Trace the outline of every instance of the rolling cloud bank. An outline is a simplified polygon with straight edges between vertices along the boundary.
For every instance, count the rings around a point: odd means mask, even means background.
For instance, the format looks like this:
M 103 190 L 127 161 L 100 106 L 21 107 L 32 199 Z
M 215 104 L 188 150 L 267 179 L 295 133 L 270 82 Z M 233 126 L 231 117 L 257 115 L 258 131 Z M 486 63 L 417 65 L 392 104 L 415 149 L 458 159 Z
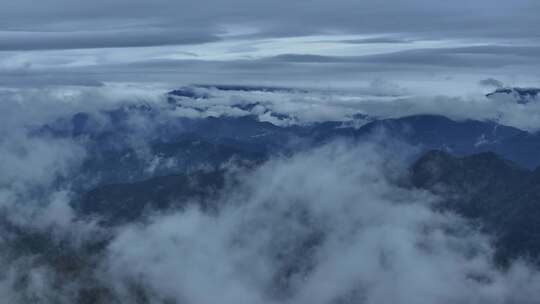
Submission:
M 371 91 L 376 84 L 359 93 L 340 93 L 264 87 L 186 87 L 166 94 L 114 86 L 110 87 L 3 91 L 2 134 L 0 145 L 1 255 L 0 294 L 11 303 L 357 303 L 533 303 L 540 292 L 534 252 L 501 262 L 496 236 L 456 209 L 442 207 L 449 194 L 412 186 L 410 166 L 432 143 L 411 142 L 392 131 L 397 100 L 409 104 L 410 118 L 404 122 L 413 134 L 419 119 L 438 120 L 452 124 L 470 124 L 472 118 L 492 131 L 496 125 L 515 136 L 537 134 L 497 124 L 508 120 L 497 107 L 513 109 L 522 124 L 534 129 L 525 119 L 534 116 L 536 105 L 480 98 L 476 101 L 453 100 L 456 122 L 433 114 L 425 101 Z M 491 117 L 481 111 L 486 103 L 493 103 Z M 470 149 L 480 149 L 477 142 L 469 142 Z M 452 101 L 435 98 L 443 105 Z

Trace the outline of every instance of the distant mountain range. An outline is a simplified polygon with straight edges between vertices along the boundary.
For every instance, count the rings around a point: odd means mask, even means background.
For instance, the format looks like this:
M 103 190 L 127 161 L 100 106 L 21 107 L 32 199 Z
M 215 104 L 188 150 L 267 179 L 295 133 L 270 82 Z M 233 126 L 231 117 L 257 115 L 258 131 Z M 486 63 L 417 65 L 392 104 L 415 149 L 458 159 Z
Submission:
M 405 185 L 430 191 L 442 198 L 436 207 L 457 213 L 472 222 L 477 228 L 494 237 L 497 262 L 503 266 L 513 259 L 520 257 L 524 257 L 540 265 L 540 196 L 540 167 L 535 170 L 526 169 L 491 152 L 487 152 L 463 157 L 457 157 L 441 150 L 432 150 L 422 155 L 410 166 L 410 175 Z M 210 213 L 219 210 L 220 206 L 214 205 L 221 192 L 225 189 L 226 170 L 211 170 L 164 176 L 131 183 L 121 183 L 104 185 L 83 193 L 73 204 L 79 215 L 83 217 L 93 217 L 101 219 L 103 224 L 113 226 L 140 220 L 153 212 L 159 212 L 172 209 L 183 209 L 190 205 L 195 205 Z
M 443 198 L 435 207 L 457 213 L 470 221 L 482 231 L 494 237 L 497 263 L 503 266 L 515 258 L 526 258 L 540 265 L 540 196 L 540 167 L 535 170 L 526 169 L 491 152 L 487 152 L 463 157 L 457 157 L 441 150 L 432 150 L 422 155 L 410 166 L 410 176 L 403 185 L 427 190 Z M 164 176 L 131 183 L 123 183 L 104 185 L 83 193 L 73 204 L 80 217 L 93 217 L 101 219 L 104 225 L 119 225 L 133 221 L 138 221 L 154 212 L 159 212 L 172 209 L 183 209 L 190 205 L 195 205 L 210 213 L 218 211 L 221 206 L 215 205 L 216 199 L 225 188 L 226 170 L 211 170 Z
M 133 131 L 128 123 L 132 114 L 147 119 L 159 119 L 158 110 L 149 105 L 136 105 L 99 113 L 107 118 L 109 127 L 96 127 L 96 114 L 80 113 L 38 128 L 35 134 L 85 139 L 91 152 L 83 167 L 82 175 L 86 181 L 89 176 L 99 181 L 81 188 L 81 195 L 73 204 L 80 216 L 101 218 L 108 226 L 141 219 L 149 210 L 180 209 L 194 203 L 208 211 L 219 207 L 210 205 L 223 189 L 226 171 L 222 166 L 231 161 L 245 161 L 247 166 L 253 166 L 277 154 L 289 154 L 343 138 L 355 141 L 371 141 L 374 137 L 383 141 L 401 141 L 418 147 L 418 160 L 411 167 L 410 185 L 431 191 L 445 198 L 439 207 L 456 212 L 478 224 L 481 229 L 495 236 L 499 262 L 503 264 L 515 257 L 524 255 L 536 260 L 540 255 L 540 225 L 540 168 L 540 134 L 528 132 L 491 121 L 455 120 L 436 115 L 418 115 L 388 119 L 379 119 L 357 115 L 367 123 L 356 127 L 352 122 L 330 121 L 306 125 L 278 126 L 268 122 L 261 122 L 253 115 L 196 118 L 176 117 L 156 123 L 148 138 L 149 154 L 157 158 L 148 160 L 127 139 Z M 195 90 L 191 91 L 184 89 L 170 93 L 189 98 L 206 98 Z M 170 106 L 182 106 L 169 100 Z
M 35 127 L 34 135 L 73 138 L 84 142 L 90 154 L 83 167 L 83 175 L 92 175 L 100 184 L 131 181 L 194 170 L 201 166 L 216 167 L 233 159 L 260 161 L 275 153 L 291 153 L 340 138 L 355 140 L 366 140 L 376 136 L 390 141 L 399 140 L 418 147 L 420 152 L 438 149 L 459 156 L 491 151 L 524 167 L 532 169 L 540 165 L 540 133 L 532 133 L 490 121 L 478 121 L 470 120 L 456 121 L 439 115 L 417 115 L 398 118 L 380 119 L 359 114 L 350 121 L 333 121 L 285 126 L 279 126 L 263 121 L 252 115 L 191 118 L 187 117 L 163 117 L 161 111 L 167 111 L 167 107 L 157 108 L 147 104 L 136 104 L 97 113 L 78 113 L 70 117 L 59 119 L 46 125 Z M 144 135 L 133 126 L 134 119 L 144 126 Z M 133 142 L 133 133 L 144 141 L 142 145 Z M 354 124 L 355 119 L 361 120 L 362 124 Z
M 527 104 L 527 103 L 540 101 L 540 88 L 528 88 L 510 87 L 505 88 L 498 88 L 493 92 L 486 95 L 489 98 L 509 98 L 516 101 L 518 103 L 523 104 Z
M 87 156 L 77 173 L 65 180 L 58 180 L 58 185 L 68 185 L 74 194 L 70 202 L 74 212 L 74 221 L 91 219 L 106 232 L 78 247 L 55 241 L 52 232 L 28 229 L 0 216 L 0 228 L 10 232 L 9 243 L 17 256 L 38 256 L 56 272 L 71 277 L 92 272 L 110 241 L 111 233 L 125 224 L 143 222 L 154 215 L 195 206 L 205 213 L 217 215 L 227 201 L 219 198 L 239 182 L 235 170 L 245 174 L 272 157 L 290 155 L 342 139 L 353 142 L 405 143 L 414 146 L 416 153 L 407 175 L 394 186 L 425 191 L 435 194 L 441 199 L 433 207 L 439 211 L 457 213 L 479 230 L 492 237 L 498 265 L 503 268 L 516 258 L 527 259 L 540 266 L 540 133 L 532 133 L 492 121 L 454 120 L 438 115 L 418 115 L 384 119 L 358 114 L 347 121 L 330 121 L 305 124 L 276 125 L 249 114 L 192 117 L 173 115 L 167 112 L 184 107 L 177 98 L 203 100 L 209 96 L 195 86 L 170 92 L 162 105 L 135 103 L 97 112 L 82 112 L 41 125 L 29 127 L 32 136 L 71 139 L 86 147 Z M 315 234 L 304 243 L 296 244 L 282 272 L 286 279 L 306 263 L 301 263 L 320 236 Z M 92 287 L 79 291 L 80 303 L 106 303 L 110 297 L 110 286 L 101 284 L 90 276 L 86 279 Z M 233 103 L 231 107 L 248 113 L 256 107 L 268 112 L 263 103 Z M 251 90 L 273 92 L 282 88 L 245 87 L 229 86 L 218 90 Z M 196 106 L 189 109 L 198 111 Z

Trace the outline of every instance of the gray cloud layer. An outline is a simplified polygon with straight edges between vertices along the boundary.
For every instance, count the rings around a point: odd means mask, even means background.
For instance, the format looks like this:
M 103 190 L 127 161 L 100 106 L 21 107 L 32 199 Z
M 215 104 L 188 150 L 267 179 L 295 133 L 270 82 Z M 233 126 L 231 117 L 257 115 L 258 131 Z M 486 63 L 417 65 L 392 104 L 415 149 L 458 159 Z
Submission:
M 60 30 L 88 30 L 101 27 L 128 27 L 134 24 L 158 24 L 172 28 L 193 28 L 214 33 L 223 25 L 234 24 L 258 26 L 264 35 L 285 36 L 296 34 L 311 34 L 334 30 L 361 33 L 413 33 L 430 36 L 443 34 L 456 37 L 532 37 L 539 38 L 537 27 L 538 2 L 533 0 L 501 1 L 457 1 L 447 2 L 420 0 L 399 1 L 394 0 L 382 2 L 373 0 L 365 1 L 342 0 L 330 2 L 321 0 L 305 2 L 276 1 L 271 2 L 236 0 L 226 3 L 219 1 L 204 2 L 187 0 L 180 1 L 162 0 L 149 2 L 140 0 L 130 1 L 120 0 L 110 1 L 76 2 L 64 0 L 50 0 L 38 2 L 26 0 L 6 3 L 0 15 L 0 28 L 9 29 L 26 29 L 37 30 L 43 27 Z M 141 36 L 141 43 L 146 44 L 145 40 L 153 38 Z
M 217 41 L 217 37 L 206 32 L 200 32 L 196 31 L 155 28 L 144 28 L 140 29 L 132 29 L 85 31 L 45 32 L 20 31 L 0 32 L 0 51 L 29 50 L 81 49 L 88 48 L 131 47 L 157 46 L 168 45 L 195 44 Z
M 448 67 L 475 67 L 494 68 L 508 65 L 517 64 L 536 63 L 540 57 L 540 47 L 535 46 L 531 47 L 525 46 L 506 46 L 488 45 L 486 46 L 477 46 L 454 48 L 445 48 L 417 49 L 383 54 L 360 56 L 327 56 L 303 54 L 286 54 L 277 56 L 269 59 L 278 61 L 304 63 L 351 63 L 366 64 L 371 63 L 393 65 L 421 65 Z
M 186 0 L 130 1 L 122 0 L 89 2 L 60 0 L 34 1 L 25 0 L 7 2 L 0 13 L 0 51 L 4 55 L 0 60 L 0 86 L 83 85 L 98 85 L 103 82 L 224 82 L 285 83 L 290 82 L 320 86 L 352 83 L 356 79 L 363 81 L 376 78 L 425 81 L 436 79 L 442 84 L 450 77 L 461 86 L 491 77 L 516 79 L 532 83 L 540 81 L 538 61 L 540 31 L 538 21 L 539 4 L 536 0 L 500 1 L 455 1 L 447 2 L 420 0 L 363 1 L 343 0 L 330 2 L 321 0 L 309 1 L 277 1 L 269 2 L 237 0 L 227 2 Z M 308 43 L 301 40 L 311 35 L 325 36 Z

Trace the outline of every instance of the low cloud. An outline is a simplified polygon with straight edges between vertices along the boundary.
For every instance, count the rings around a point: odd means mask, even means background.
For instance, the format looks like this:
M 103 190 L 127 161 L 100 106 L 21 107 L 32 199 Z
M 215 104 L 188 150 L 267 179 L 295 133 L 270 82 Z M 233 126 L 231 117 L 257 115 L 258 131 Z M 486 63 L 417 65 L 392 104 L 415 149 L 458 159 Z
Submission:
M 198 118 L 230 116 L 234 117 L 255 116 L 262 121 L 267 121 L 280 126 L 330 121 L 351 121 L 357 113 L 380 119 L 422 114 L 443 115 L 455 120 L 491 120 L 506 125 L 533 132 L 539 130 L 538 117 L 540 113 L 540 104 L 534 103 L 523 105 L 509 99 L 488 99 L 480 92 L 476 95 L 458 97 L 444 96 L 417 95 L 405 85 L 380 78 L 361 83 L 353 89 L 312 89 L 304 87 L 290 88 L 284 87 L 278 90 L 245 90 L 239 89 L 221 90 L 211 86 L 185 86 L 187 90 L 195 89 L 207 98 L 185 97 L 175 97 L 177 107 L 171 107 L 167 102 L 166 92 L 183 86 L 140 84 L 109 84 L 99 87 L 52 87 L 32 89 L 0 89 L 0 97 L 4 100 L 0 105 L 3 115 L 0 125 L 4 131 L 17 130 L 21 127 L 49 123 L 60 117 L 66 117 L 79 112 L 96 113 L 95 117 L 99 118 L 99 111 L 116 109 L 130 104 L 150 105 L 159 117 L 155 122 L 149 123 L 142 117 L 133 115 L 130 121 L 131 127 L 147 133 L 146 137 L 151 136 L 153 127 L 179 117 Z
M 104 269 L 118 294 L 129 295 L 129 286 L 135 282 L 143 287 L 152 303 L 168 300 L 192 303 L 205 303 L 219 301 L 223 303 L 253 302 L 262 303 L 470 303 L 533 303 L 538 292 L 534 286 L 539 282 L 539 276 L 524 265 L 517 264 L 504 273 L 492 264 L 493 254 L 487 238 L 469 229 L 466 223 L 454 215 L 437 213 L 430 207 L 438 198 L 422 191 L 406 190 L 393 185 L 403 172 L 399 162 L 390 161 L 388 152 L 369 144 L 359 146 L 335 143 L 315 150 L 284 159 L 275 159 L 246 176 L 239 190 L 234 190 L 224 197 L 218 215 L 209 215 L 195 209 L 154 218 L 149 224 L 124 227 L 108 247 L 108 256 Z
M 489 99 L 480 93 L 476 96 L 462 97 L 409 95 L 411 90 L 390 81 L 377 79 L 349 91 L 337 90 L 309 90 L 253 91 L 232 90 L 228 91 L 219 90 L 211 87 L 199 89 L 201 94 L 206 94 L 207 98 L 201 99 L 186 97 L 177 98 L 177 103 L 180 107 L 174 110 L 169 114 L 188 117 L 235 116 L 255 115 L 262 121 L 267 121 L 281 126 L 329 121 L 349 121 L 357 114 L 363 114 L 375 118 L 396 118 L 411 115 L 425 114 L 442 115 L 455 120 L 489 120 L 533 132 L 539 130 L 538 117 L 540 113 L 540 104 L 532 103 L 523 106 L 510 99 L 500 100 Z
M 504 87 L 504 83 L 501 81 L 497 79 L 492 78 L 488 78 L 480 81 L 479 82 L 480 85 L 485 87 L 496 88 L 500 88 Z

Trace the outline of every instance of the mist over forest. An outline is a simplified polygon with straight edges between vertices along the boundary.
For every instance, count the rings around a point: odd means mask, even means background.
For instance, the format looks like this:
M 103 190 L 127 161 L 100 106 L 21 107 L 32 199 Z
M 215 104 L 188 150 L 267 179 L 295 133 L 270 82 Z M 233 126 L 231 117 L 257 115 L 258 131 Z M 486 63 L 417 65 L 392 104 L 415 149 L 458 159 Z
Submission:
M 233 303 L 291 304 L 468 303 L 533 304 L 540 296 L 540 72 L 540 3 L 534 0 L 500 1 L 346 1 L 199 1 L 183 0 L 131 1 L 3 0 L 0 11 L 0 297 L 4 303 L 162 304 Z

